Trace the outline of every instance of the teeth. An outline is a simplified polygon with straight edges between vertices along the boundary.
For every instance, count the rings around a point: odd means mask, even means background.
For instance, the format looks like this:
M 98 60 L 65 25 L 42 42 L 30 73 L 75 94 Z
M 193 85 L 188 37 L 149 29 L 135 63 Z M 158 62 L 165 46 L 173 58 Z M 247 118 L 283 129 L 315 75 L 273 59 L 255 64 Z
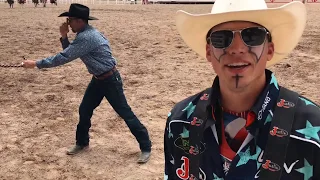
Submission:
M 241 66 L 245 66 L 250 64 L 248 63 L 231 63 L 233 64 L 229 64 L 226 66 L 232 67 Z

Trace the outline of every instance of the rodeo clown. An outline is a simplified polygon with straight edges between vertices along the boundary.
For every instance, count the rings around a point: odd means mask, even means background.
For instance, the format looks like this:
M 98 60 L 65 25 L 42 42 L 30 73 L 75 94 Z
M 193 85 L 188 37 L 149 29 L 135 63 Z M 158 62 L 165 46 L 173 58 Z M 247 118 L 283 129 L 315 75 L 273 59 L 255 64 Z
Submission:
M 320 109 L 318 105 L 293 91 L 279 85 L 274 74 L 267 68 L 281 61 L 293 50 L 298 43 L 303 33 L 306 23 L 306 9 L 303 3 L 295 1 L 276 8 L 268 8 L 264 0 L 216 0 L 211 12 L 207 14 L 192 14 L 182 11 L 177 12 L 176 25 L 181 37 L 188 46 L 209 62 L 217 75 L 214 79 L 211 87 L 181 101 L 174 106 L 168 116 L 164 135 L 165 169 L 164 180 L 171 180 L 213 180 L 249 180 L 253 179 L 274 180 L 320 180 Z

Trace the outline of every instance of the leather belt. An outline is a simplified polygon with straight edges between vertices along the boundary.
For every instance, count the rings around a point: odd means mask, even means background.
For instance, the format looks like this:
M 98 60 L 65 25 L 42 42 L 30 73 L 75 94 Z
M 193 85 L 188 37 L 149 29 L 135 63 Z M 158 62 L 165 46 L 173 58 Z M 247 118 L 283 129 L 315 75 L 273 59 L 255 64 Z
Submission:
M 114 72 L 117 71 L 116 66 L 114 66 L 111 70 L 104 73 L 98 76 L 96 76 L 94 75 L 95 78 L 99 80 L 103 80 L 111 76 L 111 74 L 112 76 Z

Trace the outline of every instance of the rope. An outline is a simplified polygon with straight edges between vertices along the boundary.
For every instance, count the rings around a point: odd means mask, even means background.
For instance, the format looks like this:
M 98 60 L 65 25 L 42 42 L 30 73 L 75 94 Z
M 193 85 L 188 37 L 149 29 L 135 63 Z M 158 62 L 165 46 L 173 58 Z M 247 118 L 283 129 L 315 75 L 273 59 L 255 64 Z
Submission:
M 14 64 L 16 65 L 12 64 L 0 64 L 0 67 L 6 68 L 10 68 L 11 67 L 16 68 L 23 67 L 24 63 L 23 65 L 23 62 L 19 64 Z M 25 56 L 22 56 L 23 59 L 26 60 Z
M 6 68 L 11 67 L 18 68 L 19 67 L 23 67 L 23 63 L 22 63 L 18 65 L 6 64 L 0 64 L 0 67 Z

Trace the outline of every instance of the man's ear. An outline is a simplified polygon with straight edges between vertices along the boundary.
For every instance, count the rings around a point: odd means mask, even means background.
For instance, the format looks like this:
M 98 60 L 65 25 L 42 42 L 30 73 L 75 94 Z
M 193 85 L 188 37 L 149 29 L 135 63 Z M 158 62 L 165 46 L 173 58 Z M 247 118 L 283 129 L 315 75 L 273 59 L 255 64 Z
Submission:
M 210 44 L 206 44 L 206 58 L 208 62 L 211 62 L 212 56 L 211 49 L 212 49 Z
M 267 55 L 268 59 L 266 60 L 270 61 L 273 57 L 274 53 L 274 43 L 272 42 L 268 42 L 267 47 Z

